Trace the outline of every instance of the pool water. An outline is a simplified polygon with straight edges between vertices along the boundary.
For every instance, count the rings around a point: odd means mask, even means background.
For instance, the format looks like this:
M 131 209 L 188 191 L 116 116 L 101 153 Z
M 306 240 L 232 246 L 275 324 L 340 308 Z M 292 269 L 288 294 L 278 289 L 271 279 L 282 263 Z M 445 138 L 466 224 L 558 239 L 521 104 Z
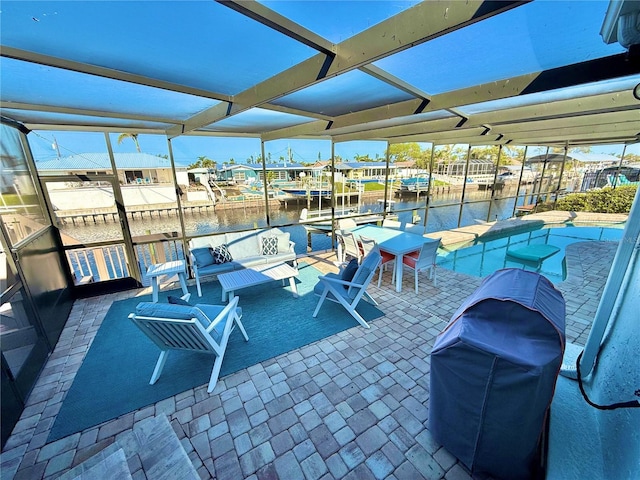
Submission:
M 618 241 L 622 238 L 623 226 L 607 227 L 577 227 L 569 224 L 562 227 L 554 226 L 550 228 L 545 227 L 534 230 L 512 234 L 508 236 L 497 238 L 492 238 L 485 241 L 479 240 L 474 245 L 461 248 L 439 254 L 437 265 L 461 273 L 479 277 L 484 277 L 502 268 L 523 268 L 530 271 L 537 271 L 556 284 L 564 280 L 566 276 L 565 259 L 565 247 L 570 244 L 585 241 Z M 506 255 L 507 250 L 542 244 L 551 245 L 560 248 L 559 252 L 543 261 L 538 269 L 535 265 L 520 262 Z

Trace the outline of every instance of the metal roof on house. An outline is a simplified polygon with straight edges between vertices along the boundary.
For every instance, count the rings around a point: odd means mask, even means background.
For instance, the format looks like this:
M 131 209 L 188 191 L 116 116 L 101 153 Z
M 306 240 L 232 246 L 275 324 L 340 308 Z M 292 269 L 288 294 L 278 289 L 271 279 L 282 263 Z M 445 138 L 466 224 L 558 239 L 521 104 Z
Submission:
M 493 164 L 493 161 L 490 159 L 486 159 L 470 158 L 469 160 L 469 164 Z M 437 162 L 440 163 L 455 164 L 459 165 L 468 163 L 466 158 L 462 159 L 457 158 L 453 161 L 445 160 L 441 160 Z
M 592 163 L 609 162 L 619 162 L 620 158 L 613 155 L 606 154 L 590 153 L 575 152 L 573 153 L 568 153 L 566 157 L 569 160 L 574 160 L 580 162 Z M 547 161 L 548 162 L 561 162 L 565 159 L 564 154 L 560 153 L 551 153 L 547 155 L 543 154 L 526 158 L 526 163 L 535 163 Z
M 360 169 L 367 168 L 386 168 L 386 162 L 381 161 L 377 162 L 342 162 L 335 165 L 336 170 Z
M 271 164 L 267 163 L 265 167 L 268 170 L 279 170 L 302 169 L 309 169 L 311 168 L 298 163 L 290 162 L 285 163 L 281 163 Z M 253 168 L 261 170 L 263 166 L 259 165 L 253 165 L 252 164 Z
M 263 168 L 261 164 L 234 164 L 232 165 L 224 165 L 218 170 L 222 171 L 237 170 L 247 170 L 262 171 Z M 300 164 L 296 163 L 288 163 L 272 164 L 266 164 L 265 166 L 266 170 L 280 170 L 303 169 L 309 169 L 312 167 L 306 167 Z
M 640 137 L 640 65 L 636 45 L 621 45 L 610 31 L 618 25 L 616 10 L 605 0 L 503 1 L 288 1 L 221 0 L 212 2 L 154 1 L 150 2 L 3 1 L 0 40 L 0 104 L 2 115 L 33 129 L 96 131 L 164 134 L 171 139 L 181 135 L 254 136 L 266 142 L 279 139 L 384 140 L 392 143 L 425 142 L 435 144 L 574 145 L 637 142 Z M 640 1 L 622 0 L 627 9 L 640 10 Z
M 37 162 L 38 170 L 43 171 L 61 170 L 64 171 L 81 171 L 85 172 L 89 168 L 93 167 L 97 170 L 111 170 L 111 165 L 108 153 L 84 153 L 61 158 L 53 160 L 41 161 Z M 170 160 L 162 157 L 144 153 L 114 153 L 114 160 L 118 169 L 142 169 L 171 168 Z M 176 165 L 177 169 L 186 168 Z

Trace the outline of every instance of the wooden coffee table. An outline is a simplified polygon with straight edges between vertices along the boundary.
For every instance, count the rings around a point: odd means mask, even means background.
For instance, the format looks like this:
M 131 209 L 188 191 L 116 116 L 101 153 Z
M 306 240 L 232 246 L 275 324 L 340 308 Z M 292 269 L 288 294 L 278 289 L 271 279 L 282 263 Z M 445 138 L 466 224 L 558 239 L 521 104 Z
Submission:
M 274 281 L 282 280 L 284 286 L 284 280 L 288 279 L 294 298 L 298 298 L 297 288 L 294 279 L 298 274 L 298 270 L 285 263 L 262 265 L 217 275 L 217 277 L 222 288 L 222 302 L 233 297 L 235 291 L 245 288 L 262 284 Z

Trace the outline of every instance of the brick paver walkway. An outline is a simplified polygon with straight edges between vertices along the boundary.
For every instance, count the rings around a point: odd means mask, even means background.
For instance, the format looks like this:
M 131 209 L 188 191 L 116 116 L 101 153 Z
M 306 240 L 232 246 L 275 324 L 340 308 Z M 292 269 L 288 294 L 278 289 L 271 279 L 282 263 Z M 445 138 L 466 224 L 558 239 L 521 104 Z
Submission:
M 425 279 L 420 282 L 420 295 L 414 293 L 412 275 L 405 275 L 403 290 L 399 295 L 390 286 L 390 269 L 386 274 L 380 290 L 373 283 L 369 290 L 386 315 L 371 323 L 371 329 L 353 328 L 221 379 L 212 395 L 207 394 L 205 384 L 106 423 L 46 445 L 46 439 L 63 400 L 101 322 L 113 301 L 137 295 L 142 291 L 120 293 L 76 301 L 62 336 L 29 398 L 27 407 L 2 453 L 2 479 L 53 479 L 107 446 L 132 429 L 136 423 L 150 416 L 167 415 L 201 478 L 280 478 L 331 479 L 335 478 L 442 479 L 454 480 L 471 478 L 465 468 L 432 438 L 426 427 L 428 414 L 430 355 L 434 340 L 463 300 L 476 289 L 482 280 L 439 268 L 437 288 Z M 567 251 L 568 280 L 559 286 L 567 302 L 567 340 L 584 345 L 617 244 L 589 242 L 571 245 Z M 324 271 L 335 270 L 330 258 L 312 257 L 313 265 Z

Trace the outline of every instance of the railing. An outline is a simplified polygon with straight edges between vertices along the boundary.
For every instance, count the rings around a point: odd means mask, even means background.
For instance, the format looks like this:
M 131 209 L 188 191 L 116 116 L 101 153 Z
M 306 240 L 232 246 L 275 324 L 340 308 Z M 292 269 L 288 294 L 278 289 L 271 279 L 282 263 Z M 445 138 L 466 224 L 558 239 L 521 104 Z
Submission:
M 148 267 L 154 264 L 160 263 L 164 263 L 169 261 L 185 259 L 184 250 L 181 240 L 165 239 L 157 240 L 146 242 L 138 240 L 134 243 L 138 264 L 144 277 Z
M 67 260 L 74 276 L 76 285 L 129 277 L 130 277 L 123 244 L 98 247 L 92 247 L 69 250 L 66 251 Z
M 75 279 L 75 284 L 78 285 L 116 279 L 125 278 L 132 276 L 123 243 L 105 246 L 70 249 L 66 251 L 67 260 Z M 185 258 L 181 240 L 162 240 L 145 243 L 139 243 L 135 244 L 136 261 L 140 269 L 143 285 L 149 285 L 149 281 L 146 276 L 146 271 L 150 265 Z

